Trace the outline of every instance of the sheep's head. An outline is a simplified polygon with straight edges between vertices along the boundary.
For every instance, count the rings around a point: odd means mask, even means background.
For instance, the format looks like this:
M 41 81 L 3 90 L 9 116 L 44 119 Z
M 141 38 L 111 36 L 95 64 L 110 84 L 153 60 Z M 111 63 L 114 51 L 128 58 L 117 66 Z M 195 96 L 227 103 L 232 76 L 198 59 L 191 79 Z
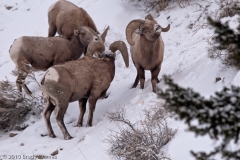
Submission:
M 160 36 L 161 32 L 168 32 L 170 28 L 170 24 L 165 28 L 161 27 L 154 19 L 151 14 L 148 14 L 145 18 L 145 20 L 138 19 L 134 20 L 133 20 L 127 25 L 126 30 L 126 36 L 127 40 L 130 45 L 134 45 L 134 41 L 132 40 L 132 36 L 133 32 L 137 29 L 139 29 L 139 33 L 146 37 L 149 41 L 155 41 Z
M 119 50 L 124 60 L 126 67 L 130 66 L 129 65 L 129 61 L 128 50 L 125 43 L 122 41 L 116 41 L 112 43 L 109 47 L 109 50 L 111 51 L 105 51 L 105 46 L 100 42 L 94 42 L 90 43 L 87 50 L 87 54 L 85 55 L 89 56 L 93 56 L 93 55 L 96 51 L 100 53 L 104 53 L 102 55 L 102 57 L 106 57 L 113 56 L 115 59 L 115 53 L 118 49 Z
M 79 28 L 76 30 L 74 30 L 74 35 L 78 37 L 81 43 L 85 46 L 86 46 L 92 42 L 97 42 L 99 41 L 99 37 L 96 32 L 92 29 L 88 27 L 84 26 L 80 28 Z

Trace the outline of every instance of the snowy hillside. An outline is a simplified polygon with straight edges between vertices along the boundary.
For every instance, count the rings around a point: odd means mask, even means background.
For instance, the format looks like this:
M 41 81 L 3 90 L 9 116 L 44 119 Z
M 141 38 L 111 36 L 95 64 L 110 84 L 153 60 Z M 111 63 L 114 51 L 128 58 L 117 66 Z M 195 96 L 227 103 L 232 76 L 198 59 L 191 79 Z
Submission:
M 155 104 L 161 100 L 152 92 L 151 77 L 149 70 L 146 73 L 145 89 L 139 90 L 139 86 L 135 89 L 130 89 L 135 79 L 136 70 L 130 57 L 130 67 L 126 68 L 120 54 L 118 54 L 116 60 L 116 72 L 115 77 L 108 91 L 111 95 L 106 99 L 98 100 L 94 114 L 92 127 L 86 127 L 86 122 L 88 114 L 88 108 L 84 118 L 84 127 L 75 127 L 79 114 L 78 102 L 71 103 L 64 118 L 66 126 L 69 132 L 74 138 L 68 141 L 63 139 L 62 133 L 55 120 L 55 115 L 52 113 L 51 122 L 57 138 L 41 137 L 47 134 L 47 130 L 43 117 L 22 131 L 16 136 L 11 138 L 7 132 L 0 132 L 0 160 L 5 155 L 49 155 L 58 149 L 57 159 L 62 160 L 70 159 L 87 160 L 109 160 L 111 159 L 106 152 L 109 146 L 104 141 L 109 135 L 111 130 L 117 130 L 117 126 L 106 118 L 106 112 L 115 110 L 119 107 L 126 107 L 127 114 L 127 118 L 134 122 L 141 118 L 141 110 Z M 185 87 L 190 87 L 207 97 L 224 86 L 229 86 L 232 82 L 238 71 L 231 68 L 224 67 L 219 61 L 213 61 L 207 57 L 207 39 L 212 36 L 213 32 L 210 28 L 201 28 L 195 32 L 206 19 L 201 18 L 199 22 L 194 23 L 201 13 L 196 5 L 193 4 L 181 9 L 177 4 L 175 8 L 164 11 L 155 19 L 161 26 L 166 27 L 170 22 L 171 26 L 170 32 L 162 33 L 163 39 L 165 43 L 165 53 L 161 71 L 158 77 L 161 78 L 163 74 L 171 75 L 175 82 Z M 21 36 L 47 36 L 48 32 L 47 13 L 48 7 L 56 0 L 0 0 L 0 80 L 4 80 L 6 76 L 10 81 L 15 82 L 15 77 L 10 73 L 15 67 L 9 56 L 8 50 L 15 39 Z M 108 24 L 110 29 L 106 39 L 107 46 L 115 40 L 122 40 L 126 42 L 125 33 L 125 29 L 128 23 L 134 19 L 143 19 L 147 14 L 131 6 L 127 1 L 121 0 L 69 0 L 77 5 L 83 7 L 87 11 L 94 21 L 99 31 L 102 32 Z M 186 126 L 181 122 L 169 119 L 169 125 L 178 131 L 174 139 L 169 143 L 165 149 L 168 156 L 173 160 L 193 160 L 189 150 L 199 151 L 203 150 L 207 151 L 212 148 L 214 144 L 206 137 L 195 137 L 193 133 L 186 132 Z M 40 94 L 37 84 L 32 83 L 28 85 L 31 91 Z M 230 19 L 231 27 L 235 28 L 237 16 Z M 216 83 L 215 81 L 216 77 L 220 77 L 224 79 Z M 163 82 L 160 82 L 157 87 L 164 88 Z M 42 72 L 37 73 L 39 79 L 41 78 Z M 206 4 L 207 2 L 202 1 L 198 3 Z M 217 6 L 212 5 L 212 10 Z M 194 24 L 191 29 L 190 24 Z

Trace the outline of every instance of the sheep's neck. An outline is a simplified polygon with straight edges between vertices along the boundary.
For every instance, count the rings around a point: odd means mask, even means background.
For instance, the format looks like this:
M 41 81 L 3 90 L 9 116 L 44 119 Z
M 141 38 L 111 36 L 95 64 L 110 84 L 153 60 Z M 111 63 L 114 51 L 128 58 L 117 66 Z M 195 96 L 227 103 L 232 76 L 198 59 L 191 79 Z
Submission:
M 107 57 L 109 58 L 105 58 L 105 60 L 108 65 L 108 69 L 110 73 L 112 79 L 112 81 L 115 75 L 115 58 L 113 57 Z
M 143 53 L 151 54 L 155 53 L 153 52 L 154 50 L 157 46 L 156 45 L 160 44 L 157 42 L 161 39 L 159 38 L 158 37 L 156 41 L 152 41 L 148 40 L 145 36 L 142 35 L 140 38 L 140 46 L 146 46 L 143 48 L 144 52 Z
M 73 51 L 72 49 L 73 53 L 73 60 L 75 60 L 79 58 L 82 54 L 84 49 L 84 46 L 80 41 L 77 36 L 73 36 L 72 40 L 71 38 L 72 47 Z

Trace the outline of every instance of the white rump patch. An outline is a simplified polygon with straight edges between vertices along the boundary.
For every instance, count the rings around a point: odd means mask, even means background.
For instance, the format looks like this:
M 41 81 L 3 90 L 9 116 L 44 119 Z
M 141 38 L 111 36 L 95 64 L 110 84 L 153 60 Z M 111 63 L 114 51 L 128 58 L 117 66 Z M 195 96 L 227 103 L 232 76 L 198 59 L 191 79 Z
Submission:
M 58 82 L 59 80 L 59 75 L 57 71 L 58 70 L 56 70 L 53 68 L 49 68 L 46 73 L 45 76 L 45 80 L 50 80 Z
M 49 13 L 55 6 L 58 1 L 54 3 L 49 7 L 48 12 Z
M 18 56 L 22 56 L 19 54 L 19 52 L 23 44 L 23 37 L 19 37 L 21 38 L 16 39 L 13 43 L 9 51 L 11 59 L 13 60 L 15 64 L 17 64 Z

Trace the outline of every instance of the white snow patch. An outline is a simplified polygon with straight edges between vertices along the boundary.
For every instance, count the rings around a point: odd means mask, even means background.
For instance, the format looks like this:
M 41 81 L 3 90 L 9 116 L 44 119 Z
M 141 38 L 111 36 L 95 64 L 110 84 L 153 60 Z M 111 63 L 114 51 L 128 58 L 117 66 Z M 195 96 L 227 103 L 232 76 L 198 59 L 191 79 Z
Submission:
M 236 76 L 235 76 L 233 80 L 232 85 L 239 86 L 240 88 L 240 72 L 238 72 Z

